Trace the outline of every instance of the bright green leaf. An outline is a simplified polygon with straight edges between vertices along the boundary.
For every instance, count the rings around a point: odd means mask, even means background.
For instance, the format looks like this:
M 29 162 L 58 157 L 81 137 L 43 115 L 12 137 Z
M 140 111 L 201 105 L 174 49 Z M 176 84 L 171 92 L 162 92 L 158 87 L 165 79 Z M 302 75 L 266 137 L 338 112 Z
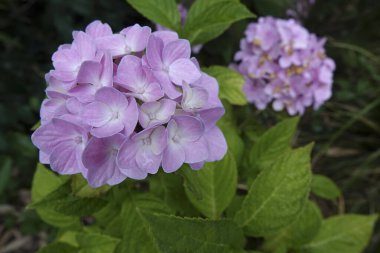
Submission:
M 233 23 L 243 19 L 255 17 L 243 4 L 238 1 L 232 0 L 197 0 L 189 10 L 185 25 L 183 34 L 185 38 L 189 39 L 192 44 L 200 44 L 212 40 L 224 32 Z
M 59 176 L 55 174 L 50 170 L 47 169 L 44 165 L 40 164 L 38 164 L 33 178 L 31 196 L 32 194 L 32 201 L 33 203 L 39 201 L 52 192 L 57 189 L 62 185 L 69 180 L 69 177 Z
M 186 193 L 192 204 L 207 217 L 214 219 L 218 218 L 231 202 L 235 194 L 237 186 L 237 172 L 236 163 L 231 153 L 227 152 L 226 156 L 220 161 L 206 163 L 202 169 L 198 171 L 189 170 L 187 180 L 193 181 L 192 185 L 196 185 L 199 189 L 201 193 L 201 197 L 200 199 L 190 191 L 186 186 L 185 189 Z
M 77 233 L 76 236 L 76 240 L 79 246 L 77 247 L 80 249 L 79 253 L 113 253 L 116 247 L 120 240 L 106 235 L 93 233 Z
M 219 86 L 219 96 L 221 99 L 225 99 L 229 102 L 234 105 L 243 105 L 247 104 L 247 102 L 244 94 L 242 88 L 245 81 L 243 76 L 237 72 L 229 68 L 221 66 L 215 66 L 217 65 L 206 68 L 202 68 L 203 71 L 217 79 Z
M 126 0 L 129 4 L 144 16 L 154 22 L 173 30 L 178 31 L 180 27 L 180 16 L 175 0 Z
M 225 253 L 231 252 L 231 249 L 237 249 L 242 248 L 244 242 L 244 238 L 241 230 L 231 221 L 223 220 L 213 221 L 197 218 L 185 218 L 160 214 L 153 214 L 145 212 L 141 212 L 141 215 L 144 219 L 148 227 L 150 232 L 154 238 L 160 253 L 190 253 L 194 252 L 201 253 L 208 253 L 212 252 Z
M 64 215 L 73 216 L 81 216 L 90 215 L 98 211 L 104 207 L 108 203 L 104 200 L 99 198 L 81 198 L 71 195 L 71 187 L 70 182 L 67 182 L 49 194 L 39 201 L 31 204 L 30 207 L 39 210 L 47 210 L 56 212 Z
M 298 250 L 298 252 L 307 253 L 336 253 L 340 252 L 349 253 L 361 253 L 368 243 L 371 236 L 374 224 L 378 218 L 378 215 L 365 216 L 361 215 L 341 215 L 339 216 L 335 216 L 323 221 L 322 226 L 317 235 L 312 241 Z
M 243 203 L 241 210 L 236 214 L 235 219 L 240 226 L 244 227 L 247 234 L 257 236 L 267 236 L 275 233 L 293 222 L 295 218 L 299 215 L 306 202 L 310 189 L 311 174 L 310 167 L 310 153 L 313 145 L 311 145 L 292 151 L 288 151 L 283 156 L 279 157 L 272 163 L 270 167 L 262 171 L 253 183 Z
M 316 195 L 322 198 L 332 200 L 337 198 L 341 195 L 341 191 L 340 190 L 334 182 L 329 178 L 325 176 L 321 175 L 313 175 L 311 187 L 311 191 Z
M 272 162 L 276 160 L 277 157 L 282 155 L 286 151 L 290 149 L 290 145 L 296 130 L 299 119 L 297 116 L 293 118 L 287 119 L 279 123 L 265 132 L 253 146 L 250 153 L 249 157 L 250 163 L 254 170 L 258 170 L 260 171 L 264 168 L 268 168 Z
M 33 178 L 31 194 L 32 196 L 32 204 L 36 203 L 40 201 L 48 195 L 55 191 L 69 180 L 69 177 L 65 176 L 58 176 L 41 164 L 38 164 L 36 171 Z M 78 217 L 71 216 L 62 214 L 53 210 L 41 209 L 36 210 L 42 220 L 51 225 L 58 227 L 80 227 L 80 221 Z
M 69 244 L 61 242 L 54 242 L 40 249 L 37 253 L 78 253 L 79 251 L 77 248 Z

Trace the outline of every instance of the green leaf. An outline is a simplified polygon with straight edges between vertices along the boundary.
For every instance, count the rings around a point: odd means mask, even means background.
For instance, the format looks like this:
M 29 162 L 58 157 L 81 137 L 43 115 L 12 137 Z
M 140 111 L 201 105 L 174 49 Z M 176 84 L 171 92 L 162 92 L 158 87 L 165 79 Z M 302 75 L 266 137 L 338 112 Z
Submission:
M 100 187 L 96 188 L 94 188 L 90 187 L 86 180 L 85 180 L 81 174 L 77 174 L 72 176 L 71 185 L 73 194 L 79 197 L 98 197 L 102 195 L 108 191 L 111 187 L 108 185 L 104 185 Z
M 38 164 L 36 171 L 33 178 L 31 194 L 32 196 L 32 204 L 39 202 L 43 199 L 48 195 L 56 190 L 66 183 L 70 178 L 66 176 L 58 176 L 41 164 Z M 42 220 L 51 225 L 58 227 L 80 227 L 80 221 L 78 217 L 71 216 L 62 214 L 56 211 L 52 210 L 40 209 L 36 210 Z
M 237 186 L 237 170 L 234 158 L 230 152 L 227 152 L 226 156 L 220 161 L 206 163 L 202 169 L 198 171 L 196 171 L 189 169 L 187 180 L 192 181 L 192 185 L 196 185 L 199 189 L 201 193 L 201 197 L 200 199 L 191 191 L 185 186 L 185 191 L 192 204 L 202 213 L 207 217 L 214 219 L 219 218 L 222 213 L 228 206 L 231 202 L 235 194 Z
M 54 242 L 40 249 L 37 253 L 78 253 L 79 251 L 77 248 L 69 244 L 61 242 Z
M 160 214 L 154 214 L 145 212 L 141 212 L 141 215 L 144 219 L 147 226 L 157 245 L 158 252 L 167 253 L 190 253 L 194 252 L 201 253 L 208 253 L 212 252 L 225 253 L 231 252 L 231 249 L 241 249 L 244 243 L 244 238 L 241 229 L 238 228 L 236 224 L 231 221 L 225 220 L 212 221 L 198 218 L 185 218 Z
M 260 171 L 264 168 L 268 168 L 272 162 L 276 160 L 276 158 L 284 153 L 291 148 L 290 145 L 296 130 L 299 119 L 298 117 L 292 117 L 294 118 L 287 119 L 279 123 L 275 126 L 266 131 L 252 147 L 249 158 L 251 166 L 253 167 L 253 170 L 258 170 Z
M 103 253 L 107 252 L 112 253 L 115 249 L 120 240 L 106 235 L 93 233 L 77 233 L 76 236 L 76 240 L 79 246 L 77 247 L 80 249 L 79 253 Z
M 198 216 L 199 212 L 195 209 L 188 199 L 185 192 L 183 178 L 177 173 L 164 173 L 163 171 L 159 171 L 154 177 L 150 177 L 149 181 L 150 187 L 150 191 L 156 196 L 164 200 L 168 207 L 170 207 L 174 212 L 182 215 L 183 216 Z
M 255 8 L 256 6 L 258 12 L 263 16 L 269 15 L 279 17 L 285 17 L 286 11 L 295 7 L 294 6 L 295 1 L 293 0 L 255 0 Z
M 121 226 L 123 238 L 122 242 L 119 245 L 116 252 L 122 253 L 127 252 L 152 253 L 158 252 L 156 248 L 154 239 L 151 234 L 148 227 L 144 225 L 144 221 L 140 214 L 140 212 L 144 210 L 149 212 L 170 214 L 171 210 L 162 202 L 162 200 L 155 197 L 150 194 L 139 194 L 130 192 L 126 196 L 122 206 L 120 224 L 114 224 Z
M 234 157 L 238 167 L 240 166 L 238 166 L 242 160 L 245 146 L 244 142 L 240 136 L 239 131 L 239 130 L 236 125 L 236 121 L 234 117 L 235 112 L 231 105 L 228 103 L 224 103 L 224 106 L 226 111 L 223 117 L 217 122 L 217 126 L 221 129 L 226 139 L 228 147 L 228 150 L 232 153 Z
M 339 216 L 332 217 L 323 221 L 322 226 L 317 235 L 312 241 L 298 250 L 298 252 L 307 253 L 335 253 L 339 252 L 350 253 L 361 253 L 368 243 L 375 223 L 378 218 L 378 215 L 365 216 L 361 215 L 341 215 Z
M 242 4 L 234 0 L 198 0 L 190 7 L 183 32 L 184 37 L 190 40 L 191 44 L 200 44 L 211 40 L 222 34 L 233 23 L 243 19 L 255 17 L 243 4 Z
M 39 201 L 52 192 L 57 189 L 69 180 L 69 177 L 63 176 L 58 176 L 52 172 L 53 171 L 47 169 L 44 165 L 40 164 L 38 164 L 33 178 L 31 194 L 32 196 L 32 202 L 34 203 L 38 201 Z
M 67 182 L 61 186 L 57 189 L 46 196 L 41 200 L 30 205 L 30 207 L 39 210 L 48 210 L 60 213 L 64 215 L 73 216 L 81 216 L 90 215 L 98 211 L 104 207 L 108 202 L 104 200 L 99 198 L 82 198 L 71 195 L 71 182 Z
M 321 226 L 322 222 L 322 216 L 318 206 L 314 202 L 308 201 L 299 216 L 295 219 L 293 223 L 283 229 L 273 236 L 266 238 L 266 242 L 262 248 L 271 252 L 281 246 L 285 246 L 287 248 L 295 248 L 304 244 L 312 240 L 318 232 Z
M 246 234 L 257 236 L 267 236 L 276 233 L 281 229 L 292 223 L 302 210 L 309 194 L 311 177 L 310 164 L 310 153 L 313 145 L 311 145 L 291 151 L 287 151 L 283 156 L 277 158 L 270 167 L 262 171 L 253 183 L 243 203 L 241 210 L 236 214 L 235 219 L 240 226 L 245 227 Z
M 128 3 L 139 12 L 144 16 L 152 21 L 172 30 L 179 31 L 180 27 L 180 16 L 175 0 L 127 0 Z
M 229 102 L 234 105 L 243 105 L 247 104 L 247 102 L 244 94 L 242 88 L 245 81 L 243 76 L 237 72 L 229 68 L 215 65 L 207 68 L 202 68 L 203 71 L 217 79 L 219 86 L 219 96 L 221 99 L 225 99 Z
M 332 200 L 337 198 L 341 195 L 341 191 L 340 190 L 334 182 L 329 178 L 325 176 L 321 175 L 313 175 L 311 187 L 311 191 L 316 195 L 322 198 Z

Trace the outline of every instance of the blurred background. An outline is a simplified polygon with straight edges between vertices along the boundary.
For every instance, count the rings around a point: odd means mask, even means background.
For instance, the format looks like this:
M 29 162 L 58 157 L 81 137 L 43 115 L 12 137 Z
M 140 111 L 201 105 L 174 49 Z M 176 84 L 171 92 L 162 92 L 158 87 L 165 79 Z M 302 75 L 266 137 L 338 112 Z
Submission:
M 319 201 L 325 216 L 344 212 L 368 214 L 380 211 L 380 9 L 380 0 L 243 0 L 245 4 L 259 16 L 271 15 L 286 18 L 293 17 L 306 26 L 310 31 L 328 39 L 327 54 L 336 61 L 337 67 L 335 78 L 333 98 L 318 111 L 308 111 L 302 119 L 297 144 L 302 144 L 312 141 L 316 142 L 313 163 L 313 171 L 331 177 L 342 189 L 344 197 L 335 202 Z M 54 229 L 43 223 L 33 210 L 23 210 L 30 198 L 31 181 L 38 158 L 37 153 L 30 140 L 31 130 L 39 119 L 39 107 L 44 95 L 45 84 L 44 75 L 51 67 L 51 56 L 60 44 L 71 42 L 71 30 L 83 30 L 87 24 L 96 19 L 109 23 L 115 32 L 131 24 L 137 23 L 155 26 L 134 11 L 124 0 L 0 0 L 0 253 L 34 252 L 42 245 L 54 237 Z M 223 35 L 205 45 L 197 57 L 204 67 L 212 64 L 227 65 L 232 61 L 248 21 L 243 21 L 234 25 Z M 380 253 L 380 228 L 379 223 L 366 253 Z M 254 112 L 258 119 L 266 119 L 272 112 Z M 188 7 L 191 1 L 182 1 Z

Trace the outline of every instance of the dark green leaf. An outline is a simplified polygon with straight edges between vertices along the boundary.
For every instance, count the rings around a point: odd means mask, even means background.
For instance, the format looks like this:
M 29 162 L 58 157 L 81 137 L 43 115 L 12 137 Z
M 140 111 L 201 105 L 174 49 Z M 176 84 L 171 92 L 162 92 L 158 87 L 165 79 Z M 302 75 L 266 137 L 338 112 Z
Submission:
M 153 214 L 145 212 L 141 212 L 141 215 L 144 219 L 152 235 L 155 239 L 159 252 L 166 253 L 190 253 L 194 252 L 201 253 L 208 253 L 213 252 L 224 253 L 231 252 L 231 249 L 237 249 L 242 248 L 244 242 L 244 238 L 241 230 L 231 221 L 224 220 L 214 221 L 207 220 L 196 218 L 185 218 L 160 214 Z
M 104 185 L 100 187 L 96 188 L 94 188 L 90 187 L 86 180 L 81 174 L 77 174 L 72 176 L 71 185 L 73 194 L 79 197 L 98 197 L 102 195 L 110 189 L 110 185 Z
M 0 166 L 0 196 L 1 196 L 3 192 L 7 187 L 9 181 L 10 183 L 11 175 L 11 168 L 12 162 L 10 158 L 5 158 L 2 162 Z
M 180 214 L 184 216 L 197 216 L 199 213 L 192 205 L 188 199 L 185 192 L 183 178 L 177 173 L 171 173 L 169 174 L 161 171 L 149 179 L 150 186 L 150 190 L 154 195 L 159 197 L 164 200 L 167 205 L 176 213 Z
M 155 245 L 155 240 L 148 227 L 144 225 L 144 221 L 140 214 L 143 210 L 154 213 L 164 213 L 168 214 L 172 212 L 161 200 L 149 194 L 140 194 L 130 192 L 126 197 L 123 203 L 121 214 L 120 224 L 114 224 L 121 226 L 122 230 L 123 239 L 116 252 L 121 253 L 128 252 L 151 253 L 159 252 Z

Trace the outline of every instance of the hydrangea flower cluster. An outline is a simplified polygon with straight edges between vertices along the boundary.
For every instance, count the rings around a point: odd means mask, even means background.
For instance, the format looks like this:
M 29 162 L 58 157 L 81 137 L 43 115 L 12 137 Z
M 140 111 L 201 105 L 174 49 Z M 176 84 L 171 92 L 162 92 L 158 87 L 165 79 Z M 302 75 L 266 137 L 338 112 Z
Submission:
M 142 179 L 157 172 L 160 166 L 168 173 L 178 170 L 184 163 L 188 163 L 194 169 L 200 169 L 204 163 L 222 159 L 227 149 L 226 141 L 221 131 L 216 125 L 217 120 L 224 114 L 224 108 L 218 96 L 218 84 L 216 80 L 201 71 L 196 59 L 190 57 L 191 51 L 189 41 L 178 38 L 177 33 L 169 31 L 151 32 L 150 27 L 142 27 L 138 24 L 128 27 L 117 33 L 113 33 L 109 25 L 94 20 L 84 31 L 73 31 L 73 43 L 61 45 L 52 57 L 54 69 L 45 75 L 48 86 L 46 90 L 47 98 L 43 102 L 41 108 L 41 126 L 32 134 L 32 142 L 40 149 L 40 162 L 51 165 L 51 169 L 61 174 L 72 174 L 81 173 L 93 188 L 106 184 L 112 185 L 117 184 L 127 178 Z
M 271 17 L 265 17 L 259 19 L 258 23 L 250 23 L 245 33 L 246 37 L 241 40 L 241 49 L 235 54 L 235 60 L 240 62 L 236 65 L 231 66 L 243 74 L 245 78 L 245 82 L 243 89 L 248 100 L 256 105 L 259 110 L 266 108 L 272 102 L 273 109 L 279 111 L 286 109 L 290 115 L 303 114 L 307 107 L 312 106 L 317 109 L 327 100 L 331 97 L 332 93 L 333 73 L 335 69 L 335 65 L 334 61 L 326 56 L 324 48 L 325 40 L 317 38 L 314 34 L 310 34 L 307 30 L 291 19 L 289 20 L 275 19 Z
M 182 4 L 178 4 L 177 6 L 180 16 L 181 27 L 182 26 L 184 26 L 188 13 L 188 11 L 186 7 Z M 194 54 L 198 54 L 204 45 L 200 44 L 192 47 L 192 51 Z M 158 24 L 156 24 L 156 30 L 159 31 L 170 31 L 170 29 L 162 26 Z

